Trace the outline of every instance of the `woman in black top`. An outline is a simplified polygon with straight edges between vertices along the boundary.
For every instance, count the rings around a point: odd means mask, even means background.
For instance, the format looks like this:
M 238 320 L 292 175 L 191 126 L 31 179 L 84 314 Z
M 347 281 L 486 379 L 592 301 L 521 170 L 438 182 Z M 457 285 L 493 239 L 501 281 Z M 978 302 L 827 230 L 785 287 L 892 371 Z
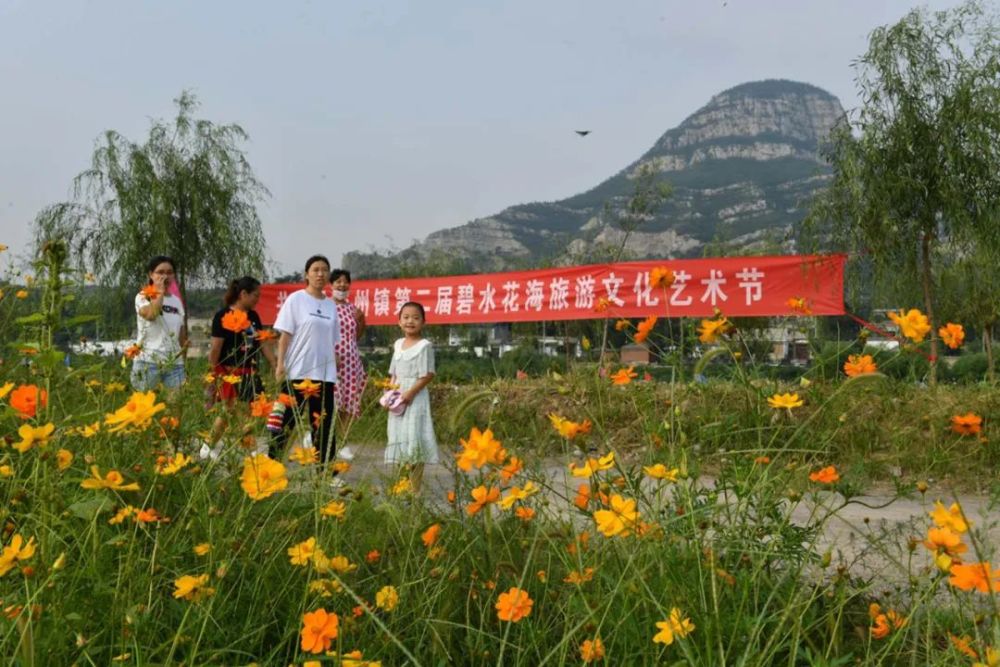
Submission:
M 213 402 L 225 402 L 230 408 L 238 403 L 250 403 L 265 391 L 258 370 L 259 357 L 263 355 L 274 369 L 276 362 L 271 341 L 272 332 L 263 329 L 259 316 L 254 309 L 260 298 L 260 282 L 252 277 L 247 276 L 231 282 L 223 299 L 225 306 L 213 316 L 211 346 L 208 358 L 213 370 L 214 382 Z M 221 415 L 216 419 L 212 433 L 212 444 L 217 441 L 226 425 L 225 417 Z

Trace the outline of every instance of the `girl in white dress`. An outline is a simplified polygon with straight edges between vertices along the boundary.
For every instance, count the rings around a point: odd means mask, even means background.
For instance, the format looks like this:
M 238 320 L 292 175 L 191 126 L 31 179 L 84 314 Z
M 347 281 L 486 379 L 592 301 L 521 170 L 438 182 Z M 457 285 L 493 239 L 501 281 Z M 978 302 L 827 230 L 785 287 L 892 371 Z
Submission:
M 433 378 L 435 371 L 433 346 L 430 341 L 422 337 L 425 315 L 423 305 L 409 301 L 400 308 L 399 325 L 405 337 L 395 341 L 389 374 L 398 385 L 406 408 L 402 415 L 388 414 L 388 442 L 385 454 L 385 463 L 395 465 L 404 464 L 410 468 L 410 482 L 414 492 L 419 492 L 426 463 L 437 464 L 439 459 L 437 443 L 433 427 L 429 394 L 426 388 Z

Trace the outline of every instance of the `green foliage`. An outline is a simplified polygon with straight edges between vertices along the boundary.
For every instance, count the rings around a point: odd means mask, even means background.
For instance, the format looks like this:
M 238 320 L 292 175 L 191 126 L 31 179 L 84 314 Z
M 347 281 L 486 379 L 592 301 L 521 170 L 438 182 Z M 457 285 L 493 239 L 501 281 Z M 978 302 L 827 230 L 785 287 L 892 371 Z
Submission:
M 264 273 L 264 241 L 256 205 L 268 192 L 255 176 L 240 146 L 249 136 L 237 125 L 220 125 L 192 117 L 198 103 L 192 93 L 184 92 L 176 101 L 177 115 L 171 124 L 155 120 L 144 143 L 136 143 L 113 131 L 104 132 L 93 155 L 91 167 L 75 178 L 75 202 L 48 207 L 35 219 L 38 239 L 57 238 L 73 241 L 75 254 L 90 265 L 102 281 L 131 291 L 144 276 L 145 263 L 156 253 L 173 256 L 182 288 L 195 284 L 226 284 L 233 276 Z

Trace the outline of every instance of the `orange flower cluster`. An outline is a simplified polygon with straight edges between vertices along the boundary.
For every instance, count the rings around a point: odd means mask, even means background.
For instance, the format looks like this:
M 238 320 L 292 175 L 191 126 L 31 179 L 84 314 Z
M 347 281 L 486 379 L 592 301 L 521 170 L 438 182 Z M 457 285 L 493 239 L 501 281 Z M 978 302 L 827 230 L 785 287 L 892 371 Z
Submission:
M 883 613 L 878 603 L 871 603 L 869 607 L 869 615 L 872 620 L 871 634 L 874 639 L 882 639 L 889 635 L 893 630 L 898 630 L 906 626 L 908 621 L 894 610 L 888 610 Z
M 591 420 L 587 419 L 580 423 L 570 421 L 551 412 L 548 416 L 552 425 L 561 436 L 568 440 L 572 440 L 580 435 L 590 433 L 592 426 Z
M 632 382 L 638 375 L 634 370 L 634 366 L 630 366 L 627 368 L 622 368 L 612 375 L 610 377 L 612 384 L 619 386 L 626 385 Z
M 963 436 L 980 434 L 982 430 L 982 418 L 971 411 L 964 415 L 955 415 L 951 417 L 951 430 L 956 433 Z
M 466 472 L 483 467 L 490 464 L 501 466 L 508 454 L 499 441 L 494 438 L 492 430 L 487 428 L 483 433 L 477 427 L 473 427 L 468 440 L 461 439 L 462 450 L 456 454 L 458 468 Z
M 236 333 L 244 331 L 252 325 L 246 311 L 235 309 L 231 309 L 221 318 L 221 323 L 223 328 L 229 331 Z
M 871 355 L 866 354 L 864 355 L 850 355 L 843 366 L 843 370 L 848 377 L 856 377 L 862 375 L 871 374 L 877 372 L 877 365 L 874 361 Z
M 927 316 L 917 309 L 911 309 L 905 312 L 901 309 L 899 313 L 890 312 L 888 316 L 897 326 L 902 334 L 913 342 L 918 343 L 922 342 L 926 336 L 931 330 L 931 326 Z
M 802 297 L 791 297 L 786 301 L 786 305 L 794 312 L 806 316 L 810 316 L 814 314 L 806 298 Z
M 658 320 L 659 319 L 655 316 L 648 317 L 638 324 L 636 333 L 633 340 L 637 343 L 643 343 L 648 337 Z
M 965 335 L 963 325 L 949 322 L 943 327 L 939 328 L 938 335 L 947 347 L 951 349 L 958 349 L 964 343 Z
M 501 593 L 495 606 L 499 620 L 509 622 L 515 623 L 530 615 L 533 605 L 533 601 L 527 592 L 515 587 L 511 587 L 506 593 Z
M 817 471 L 810 473 L 809 478 L 811 481 L 824 484 L 831 484 L 837 482 L 840 478 L 839 474 L 834 466 L 828 466 Z

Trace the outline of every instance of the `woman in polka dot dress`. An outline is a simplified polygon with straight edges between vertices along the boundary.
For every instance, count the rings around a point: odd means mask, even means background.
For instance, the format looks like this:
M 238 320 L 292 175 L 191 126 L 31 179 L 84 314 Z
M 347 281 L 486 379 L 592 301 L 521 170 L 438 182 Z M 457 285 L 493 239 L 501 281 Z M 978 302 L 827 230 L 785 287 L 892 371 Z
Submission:
M 347 419 L 354 419 L 360 416 L 361 408 L 361 398 L 367 379 L 358 348 L 358 341 L 365 331 L 365 321 L 363 313 L 355 306 L 347 301 L 351 283 L 351 272 L 341 269 L 331 271 L 332 296 L 337 308 L 341 331 L 340 340 L 335 347 L 338 381 L 335 387 L 335 400 L 338 411 Z

